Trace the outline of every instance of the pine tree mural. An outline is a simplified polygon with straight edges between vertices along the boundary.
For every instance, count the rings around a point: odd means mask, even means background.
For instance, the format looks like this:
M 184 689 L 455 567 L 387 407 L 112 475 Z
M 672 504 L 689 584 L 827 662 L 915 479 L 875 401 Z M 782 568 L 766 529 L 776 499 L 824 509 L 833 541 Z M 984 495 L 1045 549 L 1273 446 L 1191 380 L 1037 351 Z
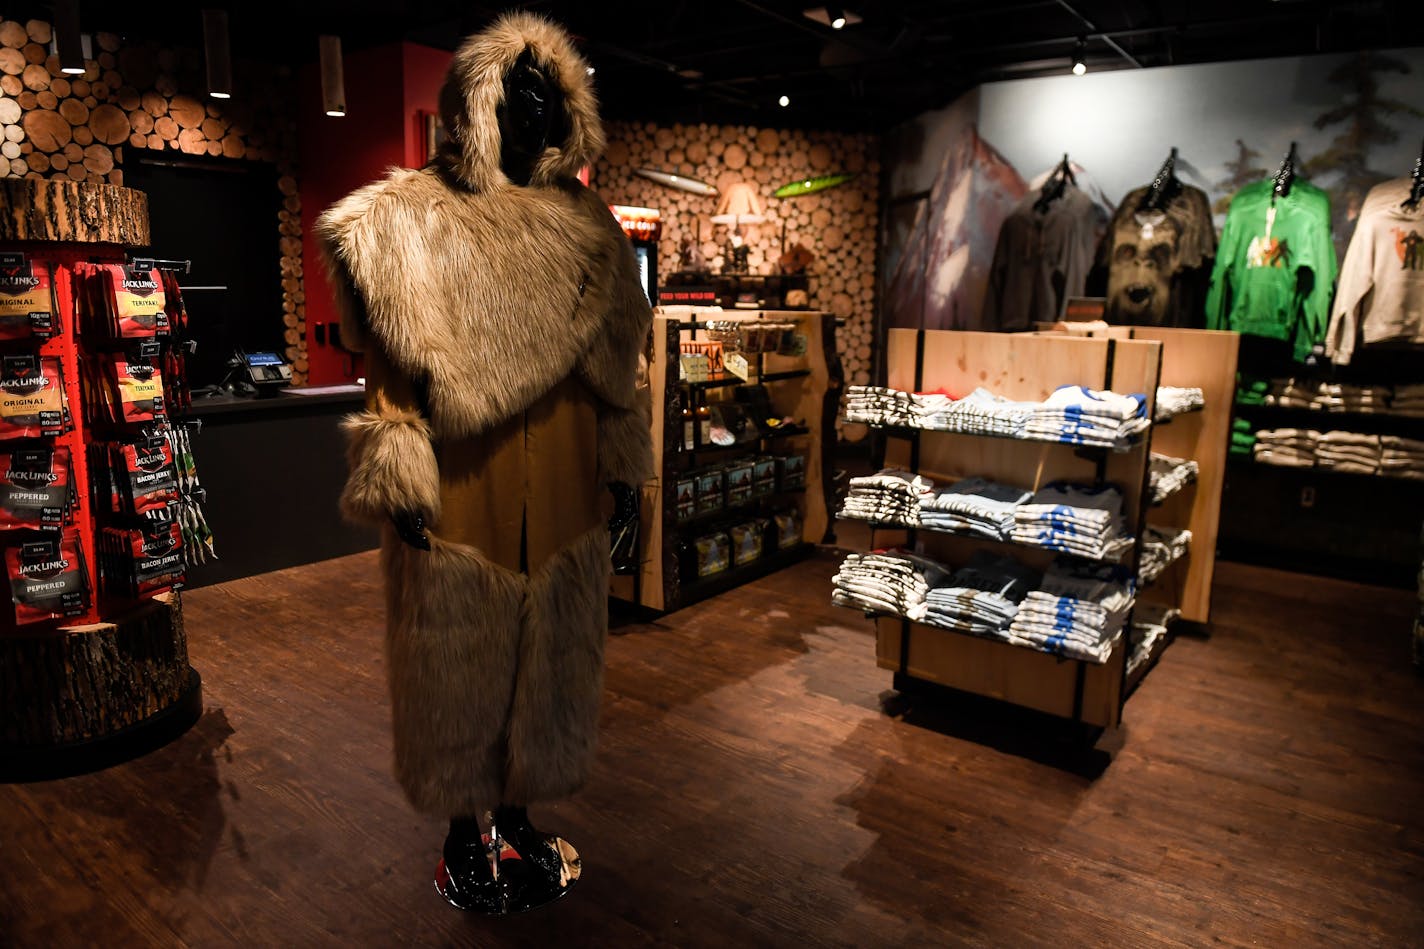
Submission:
M 1214 213 L 1224 213 L 1228 210 L 1231 199 L 1240 188 L 1250 183 L 1266 177 L 1269 172 L 1255 163 L 1261 158 L 1260 152 L 1247 146 L 1242 139 L 1236 139 L 1238 153 L 1235 160 L 1226 162 L 1227 169 L 1231 172 L 1230 177 L 1215 183 L 1215 188 L 1225 192 L 1214 202 L 1213 209 Z
M 1327 188 L 1331 198 L 1335 241 L 1339 253 L 1347 245 L 1364 199 L 1371 187 L 1403 172 L 1399 170 L 1384 172 L 1369 167 L 1372 146 L 1393 143 L 1400 133 L 1387 122 L 1394 116 L 1424 118 L 1424 112 L 1410 103 L 1381 97 L 1379 73 L 1409 74 L 1409 65 L 1397 59 L 1371 52 L 1363 52 L 1334 70 L 1328 77 L 1331 83 L 1344 87 L 1350 97 L 1343 104 L 1318 116 L 1314 123 L 1317 130 L 1343 124 L 1343 128 L 1322 153 L 1308 161 L 1306 171 L 1313 178 L 1335 175 Z

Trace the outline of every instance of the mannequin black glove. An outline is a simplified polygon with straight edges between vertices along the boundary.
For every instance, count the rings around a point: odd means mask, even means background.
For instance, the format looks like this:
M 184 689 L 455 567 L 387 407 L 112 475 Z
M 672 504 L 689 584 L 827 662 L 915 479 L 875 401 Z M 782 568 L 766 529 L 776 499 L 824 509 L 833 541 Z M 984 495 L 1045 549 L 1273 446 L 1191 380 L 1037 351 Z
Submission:
M 431 547 L 429 538 L 425 532 L 425 523 L 423 515 L 414 511 L 397 511 L 392 513 L 391 518 L 398 535 L 403 542 L 418 550 L 429 551 Z

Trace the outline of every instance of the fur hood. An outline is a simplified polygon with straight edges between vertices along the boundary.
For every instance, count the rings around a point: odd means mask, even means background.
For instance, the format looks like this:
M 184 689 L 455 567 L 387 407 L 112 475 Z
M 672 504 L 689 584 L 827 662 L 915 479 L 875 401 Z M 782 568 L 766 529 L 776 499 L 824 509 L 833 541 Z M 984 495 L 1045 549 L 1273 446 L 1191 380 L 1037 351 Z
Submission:
M 441 119 L 450 137 L 440 158 L 465 185 L 481 193 L 511 186 L 500 167 L 501 141 L 497 111 L 503 97 L 505 76 L 527 48 L 536 64 L 546 69 L 563 94 L 568 135 L 560 145 L 547 147 L 535 166 L 530 184 L 536 187 L 574 178 L 582 167 L 592 164 L 605 145 L 596 99 L 588 78 L 587 65 L 563 29 L 535 14 L 519 12 L 503 15 L 491 27 L 469 38 L 456 52 L 448 70 L 440 99 Z

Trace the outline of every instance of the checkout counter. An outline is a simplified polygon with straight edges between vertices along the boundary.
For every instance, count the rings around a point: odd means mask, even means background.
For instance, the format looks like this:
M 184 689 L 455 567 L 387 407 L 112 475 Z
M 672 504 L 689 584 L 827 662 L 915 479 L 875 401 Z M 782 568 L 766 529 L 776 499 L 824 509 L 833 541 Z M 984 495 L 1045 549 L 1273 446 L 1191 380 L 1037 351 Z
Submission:
M 213 533 L 218 560 L 190 569 L 188 587 L 200 587 L 372 549 L 379 545 L 379 531 L 346 523 L 338 510 L 338 499 L 346 478 L 345 439 L 339 427 L 342 417 L 363 407 L 364 391 L 360 385 L 312 389 L 308 395 L 285 391 L 258 398 L 221 395 L 193 399 L 189 418 L 202 421 L 193 445 L 200 480 L 209 498 L 204 510 Z

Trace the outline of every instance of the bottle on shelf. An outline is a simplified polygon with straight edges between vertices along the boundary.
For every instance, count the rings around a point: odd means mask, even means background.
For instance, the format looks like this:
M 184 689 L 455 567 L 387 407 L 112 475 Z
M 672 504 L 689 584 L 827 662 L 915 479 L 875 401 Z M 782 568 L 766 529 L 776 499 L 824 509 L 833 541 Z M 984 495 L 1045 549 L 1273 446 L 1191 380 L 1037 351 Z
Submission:
M 692 409 L 685 405 L 682 410 L 682 429 L 683 433 L 682 444 L 683 449 L 689 451 L 694 448 L 694 417 Z
M 711 414 L 710 409 L 705 403 L 697 407 L 696 414 L 697 423 L 699 430 L 699 436 L 700 444 L 706 446 L 712 444 L 711 435 Z

